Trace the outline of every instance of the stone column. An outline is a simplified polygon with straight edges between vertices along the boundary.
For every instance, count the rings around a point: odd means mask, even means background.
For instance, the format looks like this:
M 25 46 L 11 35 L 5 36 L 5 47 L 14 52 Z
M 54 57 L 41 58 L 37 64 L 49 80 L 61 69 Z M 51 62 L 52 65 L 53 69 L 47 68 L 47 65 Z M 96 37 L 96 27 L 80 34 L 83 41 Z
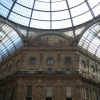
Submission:
M 37 85 L 37 100 L 41 100 L 41 85 Z
M 22 93 L 22 80 L 20 78 L 17 82 L 16 93 L 16 100 L 23 100 Z
M 77 99 L 78 100 L 85 100 L 83 99 L 82 86 L 78 85 L 77 88 L 77 97 L 76 95 Z
M 56 88 L 57 93 L 56 91 L 57 100 L 61 100 L 62 99 L 61 96 L 61 86 L 59 84 Z
M 56 85 L 52 85 L 52 100 L 56 100 L 56 95 L 55 97 L 56 89 Z

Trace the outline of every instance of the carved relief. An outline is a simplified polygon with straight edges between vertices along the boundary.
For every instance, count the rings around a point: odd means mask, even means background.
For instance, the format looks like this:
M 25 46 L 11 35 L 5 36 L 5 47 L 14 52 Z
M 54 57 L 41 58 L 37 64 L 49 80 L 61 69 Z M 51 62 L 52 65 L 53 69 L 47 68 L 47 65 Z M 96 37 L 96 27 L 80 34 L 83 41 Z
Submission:
M 41 96 L 41 86 L 38 86 L 37 89 L 37 100 L 40 100 Z
M 66 81 L 64 81 L 64 84 L 69 84 L 70 82 L 70 84 L 74 82 L 70 79 L 66 79 Z
M 61 87 L 59 86 L 57 86 L 57 100 L 62 100 L 60 99 L 61 91 Z
M 60 62 L 61 60 L 61 54 L 59 52 L 57 56 L 57 61 Z
M 75 61 L 78 62 L 79 62 L 80 58 L 80 53 L 79 52 L 75 52 Z
M 21 61 L 23 64 L 26 58 L 26 54 L 24 53 L 22 54 L 21 55 Z
M 43 53 L 40 53 L 40 61 L 42 64 L 43 58 Z
M 49 79 L 44 82 L 46 84 L 54 84 L 55 82 L 53 80 Z
M 24 83 L 30 83 L 35 84 L 36 82 L 32 79 L 28 79 L 24 81 L 26 82 Z

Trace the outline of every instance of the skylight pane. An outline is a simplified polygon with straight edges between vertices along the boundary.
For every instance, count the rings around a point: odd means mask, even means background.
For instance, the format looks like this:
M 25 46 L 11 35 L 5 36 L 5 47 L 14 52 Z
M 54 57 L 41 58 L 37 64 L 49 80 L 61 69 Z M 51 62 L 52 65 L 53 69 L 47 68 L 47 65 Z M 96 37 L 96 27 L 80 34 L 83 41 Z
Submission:
M 100 15 L 100 2 L 99 5 L 94 8 L 93 11 L 95 16 L 96 16 Z
M 4 44 L 6 47 L 10 44 L 12 43 L 10 39 L 8 39 Z
M 21 16 L 12 12 L 9 18 L 11 20 L 18 23 L 23 25 L 28 26 L 29 22 L 29 19 Z
M 2 60 L 2 56 L 0 54 L 0 62 Z
M 31 27 L 45 29 L 43 28 L 47 29 L 50 29 L 50 22 L 48 21 L 41 21 L 35 20 L 31 20 L 30 28 Z
M 100 5 L 100 0 L 88 0 L 88 2 L 91 7 L 92 8 L 99 3 Z
M 0 32 L 0 40 L 2 40 L 6 34 L 4 34 L 1 30 Z
M 17 0 L 18 4 L 19 2 L 20 4 L 30 8 L 34 7 L 33 6 L 34 0 Z
M 86 43 L 81 46 L 85 49 L 87 49 L 88 45 L 88 43 L 87 45 Z
M 15 41 L 18 37 L 19 39 L 18 35 L 13 35 L 9 37 L 12 39 L 10 40 Z
M 97 55 L 100 59 L 100 45 L 96 53 L 96 57 Z
M 2 52 L 2 55 L 5 57 L 9 56 L 8 55 L 8 53 L 4 45 L 1 45 L 0 48 Z
M 7 46 L 7 50 L 8 50 L 10 54 L 15 51 L 15 48 L 13 44 L 11 44 Z
M 48 3 L 36 1 L 34 7 L 34 9 L 42 11 L 50 11 L 50 3 Z
M 11 0 L 0 0 L 0 3 L 4 5 L 8 8 L 10 9 L 13 3 L 13 1 Z
M 7 16 L 9 12 L 9 10 L 1 5 L 0 6 L 0 15 L 5 16 L 3 17 L 7 17 Z
M 91 28 L 92 32 L 93 32 L 97 34 L 98 34 L 100 30 L 100 26 L 99 25 L 95 25 Z
M 90 12 L 88 12 L 84 14 L 77 17 L 73 18 L 74 25 L 82 24 L 83 23 L 90 20 L 91 18 L 92 20 L 92 16 Z
M 58 2 L 63 0 L 51 0 L 51 2 Z M 45 0 L 45 1 L 46 1 L 47 0 Z
M 79 6 L 75 7 L 76 8 L 71 9 L 71 13 L 72 17 L 79 15 L 87 11 L 89 11 L 89 9 L 86 4 L 87 3 L 84 3 Z
M 6 34 L 8 33 L 13 29 L 7 25 L 3 25 L 1 28 L 5 33 Z
M 50 0 L 38 0 L 36 1 L 45 2 L 50 2 Z
M 17 39 L 13 42 L 17 49 L 19 48 L 23 45 L 21 39 L 19 38 Z
M 28 17 L 30 17 L 31 13 L 31 10 L 20 5 L 16 4 L 15 5 L 13 9 L 13 11 L 21 15 Z
M 72 25 L 71 24 L 71 20 L 69 19 L 70 20 L 57 21 L 53 21 L 52 24 L 52 28 L 54 29 L 58 29 L 62 28 L 71 27 Z
M 98 47 L 100 45 L 100 41 L 96 36 L 93 41 L 96 46 Z
M 91 44 L 88 48 L 88 51 L 92 53 L 93 54 L 95 54 L 96 48 L 93 46 Z
M 52 12 L 52 20 L 57 20 L 66 19 L 70 18 L 68 10 L 64 11 L 58 12 Z
M 32 18 L 35 19 L 46 20 L 50 20 L 50 13 L 49 12 L 45 12 L 33 11 Z
M 69 6 L 70 8 L 80 4 L 81 3 L 85 1 L 83 0 L 67 0 L 69 4 Z
M 62 2 L 58 2 L 52 3 L 51 8 L 52 6 L 52 11 L 62 10 L 67 9 L 68 9 L 66 2 L 67 1 L 60 1 Z

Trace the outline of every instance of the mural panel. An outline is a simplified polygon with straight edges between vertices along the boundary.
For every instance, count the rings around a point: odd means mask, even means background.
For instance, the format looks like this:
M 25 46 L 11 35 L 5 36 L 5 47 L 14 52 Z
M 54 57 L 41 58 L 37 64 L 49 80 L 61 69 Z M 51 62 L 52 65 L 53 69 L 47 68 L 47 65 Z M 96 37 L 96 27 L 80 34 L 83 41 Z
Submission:
M 69 40 L 61 36 L 57 35 L 44 35 L 40 36 L 32 40 L 29 45 L 33 47 L 57 47 L 62 46 L 60 47 L 64 46 L 68 46 L 70 44 Z

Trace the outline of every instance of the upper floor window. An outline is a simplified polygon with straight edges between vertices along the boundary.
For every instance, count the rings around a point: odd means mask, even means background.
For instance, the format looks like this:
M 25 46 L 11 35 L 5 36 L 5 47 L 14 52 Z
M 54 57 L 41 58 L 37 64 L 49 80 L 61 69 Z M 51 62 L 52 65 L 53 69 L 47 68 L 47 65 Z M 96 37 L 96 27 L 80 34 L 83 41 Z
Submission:
M 47 73 L 52 74 L 52 68 L 50 68 L 46 70 L 49 72 Z
M 81 66 L 84 67 L 85 67 L 85 61 L 83 59 L 81 62 Z
M 91 71 L 94 72 L 95 72 L 95 69 L 93 65 L 91 65 Z
M 30 58 L 30 64 L 35 64 L 36 63 L 36 59 L 34 58 Z
M 12 67 L 12 65 L 9 65 L 8 70 L 8 72 L 11 71 Z
M 100 68 L 99 70 L 99 76 L 100 74 Z
M 5 69 L 2 70 L 2 75 L 6 74 L 5 73 Z
M 98 72 L 98 67 L 96 65 L 95 68 L 96 72 Z
M 19 59 L 16 63 L 16 67 L 19 67 L 20 63 Z
M 65 58 L 65 64 L 70 64 L 71 63 L 71 59 L 69 58 Z
M 48 57 L 47 62 L 49 65 L 53 64 L 53 58 L 49 58 Z

